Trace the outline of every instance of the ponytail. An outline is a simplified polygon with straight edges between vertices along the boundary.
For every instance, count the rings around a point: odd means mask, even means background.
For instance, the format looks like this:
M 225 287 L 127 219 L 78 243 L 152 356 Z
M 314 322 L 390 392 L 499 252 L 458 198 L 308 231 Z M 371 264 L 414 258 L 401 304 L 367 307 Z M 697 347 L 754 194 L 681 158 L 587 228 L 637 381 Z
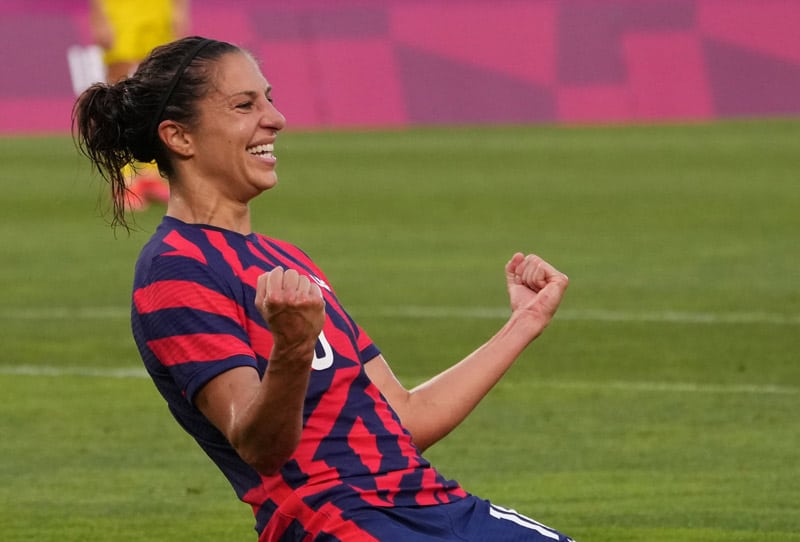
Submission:
M 81 94 L 75 104 L 72 114 L 72 124 L 73 136 L 80 151 L 89 158 L 99 174 L 110 186 L 113 204 L 111 224 L 129 229 L 125 215 L 125 203 L 128 190 L 123 168 L 134 160 L 134 154 L 131 148 L 129 124 L 131 119 L 130 112 L 125 111 L 131 100 L 124 98 L 125 90 L 123 82 L 115 84 L 95 83 Z
M 157 127 L 162 120 L 169 119 L 191 126 L 197 115 L 197 102 L 208 93 L 213 75 L 212 62 L 224 55 L 241 49 L 229 43 L 193 36 L 154 48 L 133 75 L 114 84 L 96 83 L 81 94 L 75 104 L 72 114 L 73 137 L 80 151 L 89 158 L 101 176 L 111 187 L 113 207 L 112 226 L 120 225 L 129 230 L 125 215 L 128 190 L 123 168 L 136 161 L 144 163 L 155 161 L 162 176 L 169 177 L 174 173 L 170 154 L 158 136 Z

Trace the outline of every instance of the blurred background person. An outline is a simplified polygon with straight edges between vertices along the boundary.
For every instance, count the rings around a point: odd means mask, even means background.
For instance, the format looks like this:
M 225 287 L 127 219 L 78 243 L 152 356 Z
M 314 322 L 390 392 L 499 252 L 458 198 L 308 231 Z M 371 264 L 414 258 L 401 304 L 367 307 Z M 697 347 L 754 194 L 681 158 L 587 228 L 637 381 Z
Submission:
M 189 28 L 189 0 L 90 0 L 90 26 L 93 43 L 102 48 L 107 82 L 114 83 L 132 74 L 141 62 L 153 48 L 187 35 Z M 155 163 L 143 163 L 135 162 L 126 166 L 123 171 L 128 184 L 125 200 L 126 209 L 134 211 L 146 209 L 150 203 L 167 204 L 169 197 L 169 186 L 160 174 Z

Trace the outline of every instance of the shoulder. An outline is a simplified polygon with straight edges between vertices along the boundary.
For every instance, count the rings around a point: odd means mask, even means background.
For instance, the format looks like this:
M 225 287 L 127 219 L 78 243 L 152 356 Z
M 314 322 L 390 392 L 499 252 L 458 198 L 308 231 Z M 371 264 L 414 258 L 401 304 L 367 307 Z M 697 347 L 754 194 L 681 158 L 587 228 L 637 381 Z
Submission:
M 253 238 L 254 242 L 263 248 L 275 251 L 287 257 L 300 261 L 308 263 L 313 263 L 311 257 L 302 249 L 298 246 L 287 241 L 270 237 L 262 234 L 253 234 Z
M 136 266 L 134 277 L 134 290 L 159 281 L 189 281 L 213 285 L 218 289 L 221 283 L 228 282 L 224 278 L 227 274 L 220 264 L 221 259 L 215 256 L 216 249 L 210 239 L 201 228 L 195 228 L 165 217 L 165 219 L 141 251 Z

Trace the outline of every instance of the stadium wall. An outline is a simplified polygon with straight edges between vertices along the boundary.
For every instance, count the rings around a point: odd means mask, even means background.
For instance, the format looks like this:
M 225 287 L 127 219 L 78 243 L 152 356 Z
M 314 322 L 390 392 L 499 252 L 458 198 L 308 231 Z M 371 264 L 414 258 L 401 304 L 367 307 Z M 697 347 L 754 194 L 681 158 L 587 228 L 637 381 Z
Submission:
M 800 2 L 793 0 L 390 0 L 297 0 L 290 2 L 263 0 L 195 0 L 192 4 L 192 32 L 244 45 L 261 59 L 278 104 L 294 128 L 391 127 L 418 124 L 509 123 L 605 123 L 702 120 L 716 118 L 800 115 Z M 68 132 L 74 95 L 66 55 L 69 46 L 89 43 L 87 0 L 1 0 L 0 5 L 0 133 Z

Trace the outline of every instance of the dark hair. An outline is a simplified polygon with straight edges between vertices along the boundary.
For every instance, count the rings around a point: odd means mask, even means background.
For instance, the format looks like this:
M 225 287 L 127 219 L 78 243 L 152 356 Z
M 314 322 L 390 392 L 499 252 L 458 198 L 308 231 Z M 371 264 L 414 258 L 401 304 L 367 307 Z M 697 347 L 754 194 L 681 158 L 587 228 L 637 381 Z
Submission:
M 135 161 L 144 163 L 155 161 L 162 175 L 168 178 L 174 172 L 166 148 L 156 132 L 161 120 L 170 119 L 191 126 L 196 116 L 196 102 L 208 93 L 212 75 L 211 64 L 224 55 L 241 49 L 229 43 L 194 36 L 181 39 L 155 48 L 140 65 L 133 75 L 114 84 L 98 83 L 91 86 L 78 97 L 72 112 L 72 126 L 73 136 L 80 151 L 89 158 L 101 176 L 110 184 L 113 204 L 112 226 L 121 225 L 128 229 L 125 213 L 125 197 L 128 189 L 121 169 Z

